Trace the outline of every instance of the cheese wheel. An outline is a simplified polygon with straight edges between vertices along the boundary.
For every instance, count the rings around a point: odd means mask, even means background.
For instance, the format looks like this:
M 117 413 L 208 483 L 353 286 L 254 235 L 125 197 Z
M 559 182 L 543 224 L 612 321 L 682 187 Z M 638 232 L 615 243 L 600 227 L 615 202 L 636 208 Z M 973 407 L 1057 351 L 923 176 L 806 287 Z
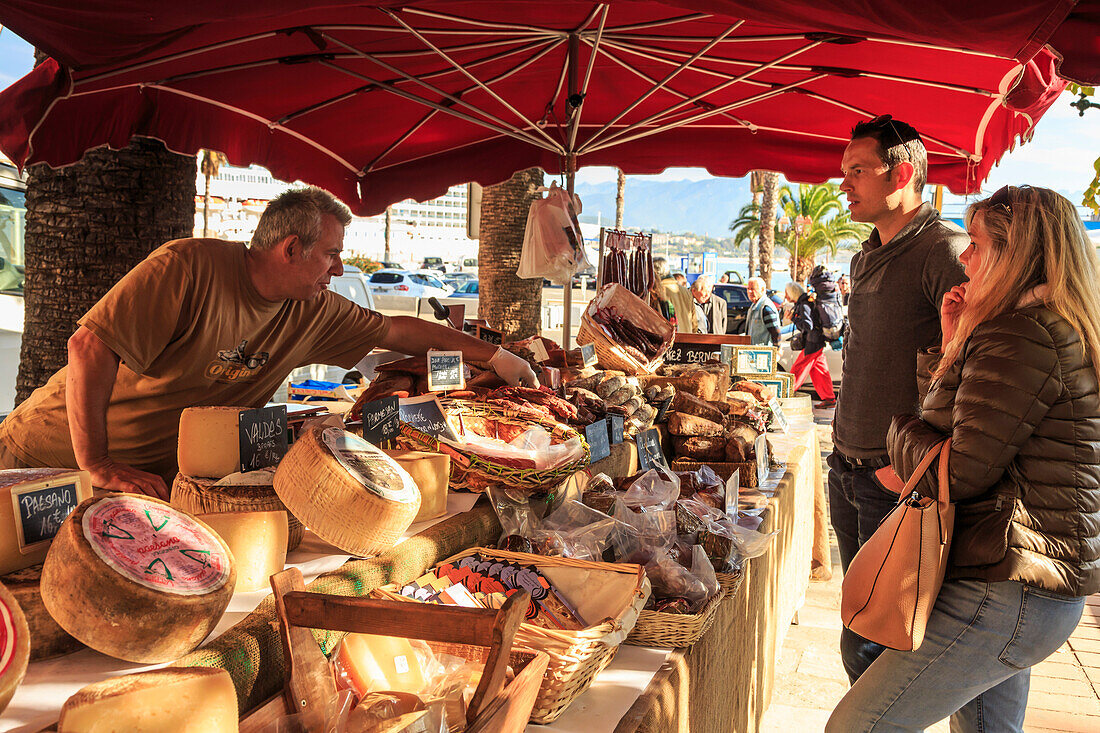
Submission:
M 28 468 L 0 470 L 0 576 L 44 562 L 51 539 L 69 511 L 81 502 L 92 496 L 91 476 L 85 471 L 60 468 Z M 25 522 L 17 522 L 17 507 Z M 14 502 L 12 498 L 13 492 L 17 495 Z
M 197 516 L 216 532 L 231 550 L 236 571 L 236 583 L 234 591 L 252 591 L 269 587 L 269 576 L 284 570 L 287 552 L 287 513 L 283 511 L 264 511 L 260 512 L 225 512 Z
M 302 523 L 288 511 L 272 485 L 274 471 L 265 470 L 246 473 L 234 474 L 219 480 L 177 474 L 171 489 L 170 503 L 175 507 L 191 514 L 198 515 L 222 512 L 284 510 L 288 515 L 288 533 L 287 552 L 294 551 L 302 541 L 304 530 Z
M 162 669 L 108 679 L 86 686 L 70 697 L 63 705 L 58 726 L 59 733 L 223 733 L 238 731 L 238 705 L 232 678 L 225 669 L 201 667 L 168 667 Z
M 248 407 L 204 406 L 186 408 L 181 412 L 177 455 L 179 472 L 187 476 L 221 478 L 240 471 L 240 447 L 239 414 L 254 408 Z
M 385 453 L 395 460 L 402 468 L 406 470 L 416 483 L 421 493 L 421 504 L 419 512 L 414 519 L 414 523 L 436 518 L 446 514 L 450 466 L 450 457 L 444 454 L 398 449 L 386 449 Z
M 236 579 L 231 554 L 224 542 L 206 524 L 158 499 L 130 494 L 117 494 L 84 502 L 66 519 L 47 555 L 41 580 L 42 598 L 49 613 L 65 631 L 91 648 L 126 661 L 153 663 L 174 660 L 198 646 L 216 625 L 230 600 Z
M 5 709 L 25 675 L 29 661 L 30 633 L 23 613 L 17 601 L 4 586 L 0 584 L 0 713 Z
M 275 490 L 289 510 L 321 538 L 350 554 L 361 556 L 373 555 L 393 547 L 415 518 L 421 503 L 420 492 L 410 475 L 380 449 L 341 428 L 314 423 L 300 435 L 278 467 L 274 482 Z
M 0 577 L 0 581 L 16 599 L 22 610 L 30 632 L 30 661 L 46 659 L 70 653 L 85 647 L 61 628 L 48 613 L 43 602 L 40 588 L 42 565 L 40 564 Z

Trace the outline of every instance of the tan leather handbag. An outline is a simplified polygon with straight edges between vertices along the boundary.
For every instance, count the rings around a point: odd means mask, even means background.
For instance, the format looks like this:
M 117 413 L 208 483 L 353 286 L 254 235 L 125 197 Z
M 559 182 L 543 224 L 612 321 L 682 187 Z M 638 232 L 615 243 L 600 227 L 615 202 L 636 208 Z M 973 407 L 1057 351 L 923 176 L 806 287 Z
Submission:
M 843 579 L 841 612 L 844 625 L 861 636 L 889 648 L 907 651 L 917 649 L 923 641 L 926 625 L 943 582 L 953 528 L 954 508 L 950 501 L 947 465 L 950 443 L 948 439 L 929 450 L 902 489 L 898 504 L 883 520 L 878 528 L 859 550 Z M 938 455 L 940 459 L 938 471 L 938 497 L 934 499 L 922 496 L 913 490 Z

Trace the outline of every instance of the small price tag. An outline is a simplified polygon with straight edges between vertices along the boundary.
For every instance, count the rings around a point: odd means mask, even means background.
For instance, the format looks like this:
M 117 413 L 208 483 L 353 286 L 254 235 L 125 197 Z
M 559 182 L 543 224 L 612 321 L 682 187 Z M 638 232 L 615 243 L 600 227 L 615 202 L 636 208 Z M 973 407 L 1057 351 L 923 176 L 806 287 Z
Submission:
M 581 345 L 580 348 L 582 359 L 582 365 L 585 367 L 593 365 L 597 363 L 597 357 L 594 343 Z
M 497 345 L 501 345 L 503 335 L 501 331 L 482 326 L 478 326 L 478 338 L 491 344 Z
M 761 434 L 756 439 L 754 445 L 754 450 L 756 455 L 757 485 L 763 487 L 768 477 L 770 470 L 770 458 L 768 454 L 768 446 L 766 438 L 766 434 Z
M 736 518 L 738 513 L 740 474 L 740 470 L 734 470 L 725 485 L 725 511 L 730 516 Z
M 586 442 L 589 444 L 590 454 L 590 463 L 594 463 L 607 457 L 610 455 L 609 429 L 609 422 L 606 418 L 585 426 L 584 430 Z
M 616 445 L 624 442 L 625 417 L 620 414 L 610 413 L 607 418 L 609 420 L 611 444 Z
M 651 428 L 638 434 L 635 440 L 638 448 L 639 470 L 644 472 L 657 467 L 669 468 L 660 444 L 659 435 L 657 428 Z
M 550 357 L 541 339 L 536 339 L 531 342 L 531 350 L 534 355 L 536 361 L 540 363 L 548 361 Z
M 399 432 L 399 424 L 400 410 L 398 397 L 394 396 L 367 403 L 362 409 L 363 433 L 363 438 L 369 442 L 378 445 L 397 436 Z
M 427 353 L 428 381 L 428 390 L 433 392 L 437 391 L 460 390 L 465 388 L 465 380 L 463 364 L 463 356 L 461 351 L 436 351 L 432 350 Z
M 722 344 L 721 346 L 719 359 L 722 364 L 732 364 L 734 361 L 734 345 L 730 344 Z
M 253 409 L 241 412 L 239 416 L 239 437 L 240 471 L 247 472 L 278 465 L 288 450 L 287 410 L 285 406 Z
M 777 430 L 786 433 L 789 428 L 789 420 L 787 419 L 778 399 L 773 398 L 767 403 L 772 412 L 772 417 L 771 426 Z
M 28 554 L 50 542 L 59 530 L 64 520 L 80 502 L 77 484 L 71 480 L 55 485 L 49 483 L 21 490 L 12 490 L 11 497 L 14 511 L 17 542 L 21 553 Z

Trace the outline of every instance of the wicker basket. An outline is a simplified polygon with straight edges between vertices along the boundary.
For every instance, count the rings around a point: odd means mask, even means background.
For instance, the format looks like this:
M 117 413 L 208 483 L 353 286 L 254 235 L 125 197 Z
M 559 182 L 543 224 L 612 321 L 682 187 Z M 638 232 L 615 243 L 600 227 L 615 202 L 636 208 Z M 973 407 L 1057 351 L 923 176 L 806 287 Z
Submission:
M 670 467 L 675 471 L 696 471 L 700 466 L 705 465 L 712 469 L 723 481 L 727 481 L 736 469 L 740 473 L 739 486 L 743 488 L 754 488 L 758 487 L 757 466 L 755 462 L 734 463 L 730 462 L 701 462 L 686 458 L 675 458 Z
M 548 431 L 554 444 L 562 443 L 574 438 L 580 439 L 584 453 L 575 460 L 554 468 L 541 470 L 516 468 L 439 441 L 406 423 L 400 423 L 400 434 L 394 441 L 402 448 L 447 454 L 451 457 L 449 488 L 482 491 L 489 484 L 501 484 L 535 493 L 554 487 L 588 465 L 590 454 L 588 444 L 579 432 L 561 423 L 530 413 L 501 409 L 488 404 L 458 399 L 442 399 L 441 404 L 449 417 L 480 417 L 523 427 L 540 426 Z
M 214 486 L 216 480 L 177 474 L 171 489 L 170 503 L 174 507 L 193 514 L 252 511 L 286 511 L 288 516 L 288 535 L 287 552 L 295 550 L 303 539 L 304 526 L 286 507 L 280 499 L 272 486 L 258 485 L 228 486 Z
M 577 338 L 577 345 L 594 344 L 600 365 L 605 368 L 621 370 L 630 375 L 653 374 L 663 362 L 663 355 L 673 343 L 676 331 L 672 325 L 638 297 L 616 282 L 604 286 L 589 304 L 582 316 Z M 621 315 L 635 325 L 659 336 L 664 340 L 654 359 L 645 364 L 630 355 L 593 320 L 595 311 L 611 306 Z
M 637 623 L 625 642 L 630 645 L 671 648 L 680 648 L 692 645 L 708 630 L 721 603 L 725 598 L 734 595 L 739 588 L 743 579 L 743 574 L 716 573 L 720 589 L 697 614 L 675 614 L 643 609 L 639 615 Z
M 550 661 L 531 714 L 531 722 L 545 724 L 556 720 L 577 697 L 587 690 L 595 676 L 611 662 L 619 646 L 631 632 L 650 594 L 650 584 L 641 566 L 632 564 L 610 564 L 559 557 L 547 557 L 474 546 L 440 563 L 454 562 L 475 553 L 534 567 L 545 573 L 555 569 L 571 569 L 581 573 L 617 574 L 629 577 L 633 583 L 631 602 L 624 605 L 616 615 L 579 631 L 548 629 L 527 623 L 522 623 L 515 637 L 515 645 L 547 653 Z M 373 591 L 378 597 L 417 602 L 397 594 L 397 587 L 388 586 Z M 601 583 L 597 578 L 587 578 L 594 587 Z

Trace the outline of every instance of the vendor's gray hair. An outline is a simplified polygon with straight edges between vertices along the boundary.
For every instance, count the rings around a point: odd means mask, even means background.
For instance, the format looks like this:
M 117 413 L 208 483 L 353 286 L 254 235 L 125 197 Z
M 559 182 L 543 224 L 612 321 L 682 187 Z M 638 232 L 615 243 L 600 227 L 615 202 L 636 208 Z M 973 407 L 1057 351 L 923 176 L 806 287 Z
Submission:
M 309 187 L 288 189 L 270 202 L 261 217 L 249 246 L 257 250 L 268 250 L 274 248 L 278 242 L 291 235 L 297 235 L 307 252 L 322 235 L 323 219 L 325 215 L 333 216 L 346 228 L 352 220 L 351 210 L 324 189 Z
M 702 293 L 709 291 L 713 288 L 713 283 L 710 276 L 705 274 L 700 276 L 691 284 L 691 290 L 695 292 Z
M 663 257 L 657 257 L 652 260 L 655 273 L 658 279 L 664 279 L 670 277 L 670 268 L 667 259 Z

